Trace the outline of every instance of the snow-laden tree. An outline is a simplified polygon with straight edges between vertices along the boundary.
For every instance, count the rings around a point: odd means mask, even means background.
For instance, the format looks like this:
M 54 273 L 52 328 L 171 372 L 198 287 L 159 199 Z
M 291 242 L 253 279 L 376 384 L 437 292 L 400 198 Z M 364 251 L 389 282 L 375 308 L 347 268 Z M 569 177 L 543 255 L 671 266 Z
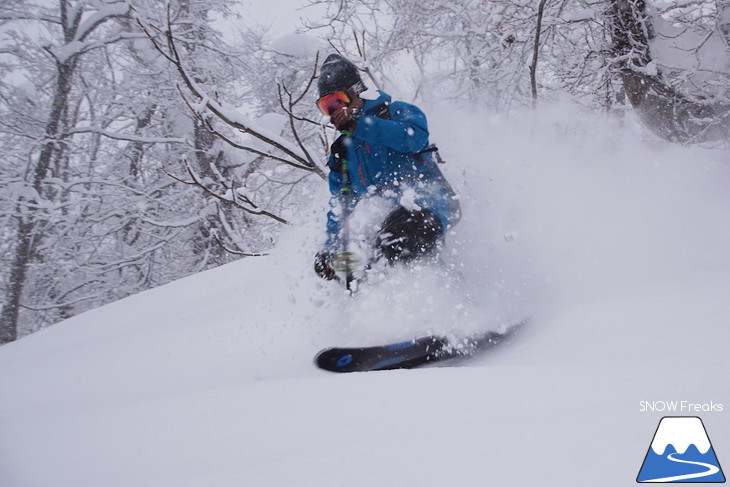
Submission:
M 586 106 L 609 108 L 626 95 L 635 107 L 646 90 L 665 92 L 638 112 L 651 128 L 660 135 L 675 140 L 727 139 L 730 10 L 727 0 L 645 0 L 616 0 L 520 0 L 498 1 L 466 0 L 339 0 L 335 2 L 312 0 L 311 4 L 327 10 L 323 20 L 311 20 L 308 27 L 326 39 L 332 47 L 354 58 L 366 72 L 373 74 L 388 89 L 395 86 L 399 92 L 414 99 L 450 98 L 503 111 L 514 105 L 528 105 L 538 99 L 568 95 Z M 676 102 L 660 104 L 666 115 L 647 115 L 649 106 L 669 97 Z M 690 132 L 667 134 L 668 116 Z
M 127 15 L 130 6 L 122 1 L 74 2 L 61 0 L 56 9 L 19 1 L 2 4 L 2 17 L 5 31 L 6 73 L 19 78 L 4 85 L 3 108 L 5 128 L 2 142 L 12 152 L 11 167 L 5 174 L 10 191 L 3 198 L 9 217 L 3 229 L 7 249 L 4 282 L 5 300 L 0 317 L 0 342 L 16 339 L 20 311 L 24 292 L 36 274 L 40 281 L 54 278 L 37 269 L 48 261 L 48 250 L 53 242 L 52 234 L 62 236 L 78 204 L 70 190 L 74 182 L 70 176 L 74 172 L 73 149 L 70 144 L 71 132 L 82 111 L 94 111 L 78 75 L 82 57 L 123 39 L 126 34 L 114 20 Z M 87 154 L 93 154 L 97 149 L 98 138 L 87 137 Z M 45 42 L 42 51 L 28 49 L 38 42 Z M 34 38 L 27 33 L 39 28 Z
M 286 223 L 286 215 L 312 180 L 320 185 L 325 176 L 323 168 L 327 142 L 321 116 L 315 106 L 315 81 L 318 62 L 318 41 L 304 36 L 288 36 L 269 42 L 263 33 L 249 30 L 242 32 L 242 42 L 238 51 L 226 53 L 239 61 L 242 68 L 238 81 L 239 89 L 225 90 L 221 81 L 203 79 L 196 75 L 181 32 L 184 27 L 168 16 L 166 20 L 156 21 L 140 17 L 138 21 L 154 47 L 177 72 L 179 90 L 197 124 L 210 136 L 209 145 L 218 151 L 216 158 L 210 159 L 203 165 L 186 160 L 183 166 L 170 176 L 203 190 L 203 194 L 229 207 L 234 207 L 248 215 L 268 218 L 273 222 Z
M 403 92 L 409 88 L 412 98 L 449 99 L 483 105 L 498 111 L 508 110 L 512 105 L 529 105 L 536 96 L 568 91 L 587 99 L 588 104 L 604 104 L 605 90 L 609 78 L 605 35 L 598 22 L 600 6 L 584 0 L 486 2 L 478 0 L 387 0 L 322 2 L 314 0 L 313 5 L 327 5 L 327 15 L 324 21 L 311 21 L 308 27 L 328 40 L 332 47 L 359 59 L 361 65 L 380 79 L 387 90 L 391 85 Z M 408 66 L 405 76 L 402 66 Z
M 0 248 L 3 261 L 0 283 L 4 298 L 0 320 L 2 342 L 84 310 L 232 259 L 220 251 L 218 242 L 230 234 L 238 236 L 240 245 L 265 248 L 271 241 L 254 231 L 247 237 L 238 226 L 246 220 L 224 212 L 198 193 L 167 175 L 184 160 L 216 156 L 221 151 L 205 143 L 205 134 L 198 129 L 176 86 L 177 75 L 153 48 L 134 18 L 141 12 L 159 12 L 159 2 L 128 2 L 109 0 L 60 0 L 51 3 L 14 0 L 1 5 L 2 39 L 0 50 L 0 139 L 5 161 L 0 170 L 2 219 L 0 223 Z M 216 77 L 235 83 L 235 67 L 223 62 L 225 45 L 204 27 L 210 20 L 178 5 L 170 5 L 178 20 L 189 27 L 190 62 L 222 89 L 227 89 Z M 226 14 L 224 1 L 206 2 L 206 9 Z M 201 238 L 210 221 L 229 219 Z M 218 62 L 210 58 L 216 52 Z
M 646 125 L 659 136 L 668 140 L 684 142 L 727 141 L 730 137 L 730 49 L 728 43 L 728 1 L 666 2 L 648 3 L 643 0 L 611 0 L 607 16 L 612 36 L 612 46 L 619 72 L 629 99 Z
M 325 156 L 333 134 L 315 107 L 317 66 L 329 51 L 338 51 L 356 61 L 367 84 L 410 100 L 448 99 L 465 106 L 482 105 L 498 112 L 567 94 L 588 107 L 609 108 L 625 95 L 649 127 L 665 139 L 688 142 L 728 139 L 730 8 L 728 0 L 519 0 L 497 1 L 461 0 L 311 0 L 324 15 L 309 19 L 307 33 L 270 40 L 265 33 L 243 29 L 233 47 L 213 28 L 214 20 L 230 15 L 231 0 L 132 0 L 5 0 L 0 6 L 0 142 L 4 162 L 0 167 L 0 235 L 2 303 L 0 337 L 2 342 L 97 305 L 245 255 L 260 254 L 272 246 L 283 224 L 294 217 L 314 185 L 323 185 Z

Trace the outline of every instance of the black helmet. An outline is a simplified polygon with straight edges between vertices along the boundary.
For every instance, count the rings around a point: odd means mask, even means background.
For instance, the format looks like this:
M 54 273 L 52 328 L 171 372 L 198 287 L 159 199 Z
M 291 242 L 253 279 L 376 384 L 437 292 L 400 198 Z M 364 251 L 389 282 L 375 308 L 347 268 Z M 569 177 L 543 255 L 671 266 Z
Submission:
M 331 54 L 326 59 L 321 67 L 318 83 L 319 95 L 320 97 L 340 91 L 345 91 L 357 84 L 362 82 L 358 69 L 354 64 L 345 58 L 338 54 Z

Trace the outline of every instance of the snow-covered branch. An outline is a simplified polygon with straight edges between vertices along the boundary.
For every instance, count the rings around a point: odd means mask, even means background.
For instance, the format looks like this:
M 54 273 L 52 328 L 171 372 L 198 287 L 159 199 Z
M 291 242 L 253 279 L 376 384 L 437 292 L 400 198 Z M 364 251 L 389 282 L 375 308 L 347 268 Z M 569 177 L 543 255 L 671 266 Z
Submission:
M 145 38 L 144 34 L 119 31 L 102 39 L 86 41 L 72 41 L 62 46 L 57 46 L 49 47 L 48 50 L 59 63 L 64 63 L 75 57 L 90 51 L 96 49 L 122 41 L 141 39 Z
M 307 151 L 301 144 L 297 145 L 257 124 L 243 115 L 236 109 L 217 101 L 203 89 L 185 67 L 177 46 L 170 19 L 168 14 L 168 27 L 163 31 L 144 22 L 141 18 L 137 17 L 137 22 L 150 40 L 157 51 L 174 65 L 187 89 L 198 101 L 194 103 L 187 103 L 198 117 L 205 117 L 205 113 L 210 113 L 224 123 L 240 132 L 251 136 L 276 150 L 280 151 L 289 158 L 273 157 L 271 158 L 296 168 L 312 172 L 324 179 L 325 175 L 323 170 L 315 163 Z M 161 45 L 153 31 L 160 32 L 165 36 L 166 48 Z M 271 157 L 266 151 L 250 151 L 265 157 Z M 248 150 L 247 146 L 237 145 L 241 149 Z M 225 138 L 226 142 L 230 142 L 230 138 Z
M 86 133 L 98 134 L 111 139 L 123 141 L 135 142 L 149 144 L 165 143 L 184 144 L 188 142 L 183 138 L 167 137 L 155 137 L 141 136 L 133 134 L 126 134 L 90 127 L 85 127 L 81 126 L 70 129 L 66 134 L 68 135 Z
M 667 140 L 685 143 L 694 143 L 730 139 L 730 103 L 726 100 L 709 100 L 704 96 L 695 96 L 672 85 L 658 68 L 660 64 L 655 61 L 651 45 L 658 39 L 644 0 L 611 0 L 609 19 L 611 29 L 613 54 L 627 97 L 645 125 L 657 135 Z M 698 51 L 716 34 L 709 32 L 703 36 L 691 35 L 692 43 L 684 48 L 678 48 L 678 40 L 672 40 L 674 52 L 690 53 L 696 57 Z M 691 1 L 683 5 L 692 5 Z
M 191 179 L 190 181 L 178 177 L 168 172 L 166 172 L 170 177 L 183 184 L 195 186 L 202 189 L 207 194 L 218 200 L 231 205 L 253 215 L 268 217 L 280 223 L 288 224 L 289 222 L 283 218 L 270 212 L 261 209 L 247 197 L 236 196 L 238 193 L 234 190 L 231 197 L 220 194 L 208 187 L 200 176 L 195 172 L 187 159 L 184 160 L 185 167 Z
M 95 29 L 108 20 L 118 17 L 124 17 L 128 15 L 131 7 L 127 1 L 123 1 L 99 2 L 95 2 L 99 9 L 81 22 L 75 30 L 73 41 L 79 41 L 83 42 Z

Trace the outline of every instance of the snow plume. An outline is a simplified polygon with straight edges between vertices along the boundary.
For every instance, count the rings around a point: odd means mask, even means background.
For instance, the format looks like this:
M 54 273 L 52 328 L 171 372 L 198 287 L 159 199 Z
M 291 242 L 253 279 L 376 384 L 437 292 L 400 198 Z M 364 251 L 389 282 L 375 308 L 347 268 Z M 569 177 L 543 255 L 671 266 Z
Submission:
M 726 261 L 723 250 L 730 246 L 730 233 L 722 222 L 721 202 L 728 203 L 725 189 L 730 181 L 730 170 L 724 161 L 725 153 L 698 148 L 683 148 L 636 136 L 642 131 L 632 118 L 614 119 L 588 115 L 568 104 L 545 106 L 536 113 L 521 113 L 508 119 L 478 115 L 464 117 L 455 132 L 447 114 L 433 109 L 430 114 L 435 139 L 449 163 L 443 171 L 457 179 L 463 196 L 464 220 L 455 230 L 466 247 L 468 259 L 483 258 L 483 267 L 489 275 L 484 285 L 492 285 L 502 280 L 510 283 L 511 292 L 518 292 L 523 281 L 534 291 L 564 300 L 590 299 L 645 284 L 659 276 L 670 278 L 697 266 L 699 260 L 708 270 Z
M 631 116 L 622 120 L 588 115 L 567 102 L 501 118 L 473 111 L 456 116 L 452 107 L 423 106 L 430 120 L 432 138 L 446 162 L 441 168 L 460 196 L 464 219 L 449 231 L 439 265 L 375 266 L 356 300 L 346 296 L 340 283 L 316 281 L 308 266 L 322 239 L 328 195 L 325 190 L 314 200 L 316 217 L 306 222 L 308 245 L 281 244 L 307 264 L 303 278 L 321 309 L 333 319 L 319 321 L 320 330 L 339 344 L 375 343 L 429 333 L 443 333 L 461 336 L 477 330 L 493 329 L 529 316 L 539 322 L 560 309 L 628 292 L 637 292 L 697 268 L 720 270 L 725 263 L 724 250 L 730 246 L 730 231 L 721 225 L 723 202 L 730 204 L 724 190 L 730 177 L 721 152 L 698 148 L 683 148 L 636 136 L 642 132 Z M 359 205 L 350 219 L 354 250 L 366 257 L 374 236 L 393 203 L 374 199 Z

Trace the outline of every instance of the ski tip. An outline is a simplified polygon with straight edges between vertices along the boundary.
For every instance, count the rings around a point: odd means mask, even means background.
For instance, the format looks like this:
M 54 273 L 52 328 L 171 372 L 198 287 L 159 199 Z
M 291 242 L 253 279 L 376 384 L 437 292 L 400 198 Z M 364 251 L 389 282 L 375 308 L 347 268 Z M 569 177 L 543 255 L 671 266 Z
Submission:
M 353 360 L 353 354 L 334 347 L 321 350 L 314 358 L 314 364 L 321 369 L 333 372 L 350 372 L 354 371 L 352 366 Z

